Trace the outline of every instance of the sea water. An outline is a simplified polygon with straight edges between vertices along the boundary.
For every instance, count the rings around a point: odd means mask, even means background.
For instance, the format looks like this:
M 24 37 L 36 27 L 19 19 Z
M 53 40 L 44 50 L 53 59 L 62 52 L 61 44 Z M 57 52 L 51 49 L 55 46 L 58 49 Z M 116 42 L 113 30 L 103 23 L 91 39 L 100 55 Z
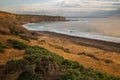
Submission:
M 84 18 L 76 20 L 68 21 L 54 21 L 46 22 L 34 23 L 30 23 L 23 25 L 23 26 L 29 30 L 36 31 L 46 31 L 60 33 L 74 36 L 88 38 L 107 41 L 113 42 L 120 43 L 120 25 L 118 25 L 119 23 L 120 22 L 116 20 L 116 22 L 114 21 L 98 20 L 98 21 L 91 19 L 84 19 L 86 18 L 82 19 Z

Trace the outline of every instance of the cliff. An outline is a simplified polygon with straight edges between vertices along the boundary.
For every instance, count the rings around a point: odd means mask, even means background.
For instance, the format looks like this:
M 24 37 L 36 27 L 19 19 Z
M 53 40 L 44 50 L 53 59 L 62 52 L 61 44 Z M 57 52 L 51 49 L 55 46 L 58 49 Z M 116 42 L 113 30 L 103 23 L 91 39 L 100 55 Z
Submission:
M 65 19 L 65 17 L 58 16 L 54 16 L 40 15 L 26 15 L 14 14 L 6 12 L 0 11 L 0 33 L 5 34 L 16 34 L 14 35 L 21 33 L 26 33 L 30 32 L 28 31 L 22 27 L 21 28 L 21 24 L 30 23 L 35 23 L 43 21 L 64 21 Z
M 0 11 L 0 33 L 3 34 L 12 34 L 17 35 L 23 33 L 25 33 L 30 32 L 28 31 L 24 28 L 22 27 L 20 23 L 16 18 L 16 14 L 13 14 L 5 12 Z
M 16 16 L 18 20 L 22 23 L 35 23 L 43 21 L 65 21 L 66 20 L 65 17 L 58 16 L 54 16 L 42 15 L 18 15 Z

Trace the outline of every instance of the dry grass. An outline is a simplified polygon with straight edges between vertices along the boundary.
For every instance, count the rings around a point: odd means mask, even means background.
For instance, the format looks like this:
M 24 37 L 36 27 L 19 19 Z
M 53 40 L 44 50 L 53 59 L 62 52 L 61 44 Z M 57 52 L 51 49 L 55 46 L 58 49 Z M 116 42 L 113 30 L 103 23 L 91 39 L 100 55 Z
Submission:
M 120 66 L 119 68 L 120 64 L 120 53 L 110 52 L 111 51 L 106 51 L 91 47 L 79 45 L 66 41 L 68 40 L 63 40 L 62 38 L 62 40 L 58 38 L 53 38 L 42 36 L 44 37 L 40 37 L 39 40 L 45 40 L 45 43 L 43 44 L 39 44 L 40 46 L 44 47 L 52 52 L 53 52 L 59 55 L 65 57 L 63 58 L 71 60 L 76 61 L 85 66 L 85 67 L 89 67 L 95 69 L 96 69 L 103 72 L 116 76 L 120 76 Z M 66 48 L 70 50 L 71 51 L 70 53 L 72 54 L 69 54 L 63 51 L 64 50 L 57 49 L 51 46 L 49 46 L 50 44 L 55 45 L 64 46 L 64 48 Z M 38 43 L 37 41 L 32 41 L 31 44 L 38 45 Z M 82 52 L 86 53 L 90 53 L 87 55 L 78 55 L 78 53 L 84 53 Z M 108 63 L 108 59 L 109 61 L 111 63 Z M 95 59 L 96 58 L 98 59 Z

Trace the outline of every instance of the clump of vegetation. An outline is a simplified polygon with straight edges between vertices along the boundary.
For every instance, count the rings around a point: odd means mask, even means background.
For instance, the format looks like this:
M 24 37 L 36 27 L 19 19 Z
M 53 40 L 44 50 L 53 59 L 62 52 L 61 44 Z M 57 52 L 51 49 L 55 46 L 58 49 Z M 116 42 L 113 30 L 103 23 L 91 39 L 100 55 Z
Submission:
M 8 49 L 10 47 L 4 46 L 0 41 L 0 53 L 3 53 L 5 51 L 3 50 L 7 48 Z
M 19 35 L 21 39 L 28 41 L 30 41 L 30 38 L 28 36 L 20 35 Z
M 8 43 L 11 44 L 9 45 L 16 49 L 23 50 L 21 49 L 26 49 L 28 46 L 25 44 L 17 40 L 12 39 L 8 39 Z
M 61 47 L 63 46 L 53 45 L 49 45 L 57 49 L 63 50 L 64 52 L 69 53 L 70 53 L 70 50 L 67 48 Z
M 78 53 L 78 55 L 84 55 L 92 58 L 96 60 L 100 60 L 100 59 L 91 54 L 90 54 L 83 52 L 82 53 Z
M 41 80 L 39 77 L 34 74 L 32 74 L 28 72 L 24 72 L 20 74 L 18 79 L 15 80 Z
M 57 55 L 41 47 L 35 46 L 31 46 L 33 47 L 29 47 L 26 49 L 24 58 L 20 60 L 9 61 L 6 65 L 6 66 L 3 71 L 6 71 L 4 72 L 5 74 L 3 75 L 9 74 L 16 73 L 14 72 L 20 71 L 21 73 L 16 80 L 120 80 L 120 78 L 112 77 L 106 74 L 104 74 L 94 70 L 86 68 L 82 66 L 78 63 L 74 61 L 65 60 L 64 58 Z
M 110 64 L 108 63 L 113 63 L 113 61 L 109 60 L 104 60 L 106 64 L 107 63 Z
M 45 42 L 45 40 L 40 40 L 39 43 L 41 44 Z

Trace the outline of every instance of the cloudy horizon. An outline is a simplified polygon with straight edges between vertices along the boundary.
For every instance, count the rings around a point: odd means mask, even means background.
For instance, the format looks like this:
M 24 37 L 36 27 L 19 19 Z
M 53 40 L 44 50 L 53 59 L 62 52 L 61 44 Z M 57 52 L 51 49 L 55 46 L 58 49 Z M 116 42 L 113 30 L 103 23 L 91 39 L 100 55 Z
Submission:
M 118 14 L 120 14 L 120 0 L 73 0 L 75 1 L 71 0 L 23 0 L 25 1 L 17 0 L 10 0 L 4 1 L 6 0 L 0 0 L 0 10 L 5 11 L 11 12 L 13 13 L 30 14 L 48 15 L 62 16 L 69 17 L 91 17 L 89 16 L 96 17 L 102 17 Z

